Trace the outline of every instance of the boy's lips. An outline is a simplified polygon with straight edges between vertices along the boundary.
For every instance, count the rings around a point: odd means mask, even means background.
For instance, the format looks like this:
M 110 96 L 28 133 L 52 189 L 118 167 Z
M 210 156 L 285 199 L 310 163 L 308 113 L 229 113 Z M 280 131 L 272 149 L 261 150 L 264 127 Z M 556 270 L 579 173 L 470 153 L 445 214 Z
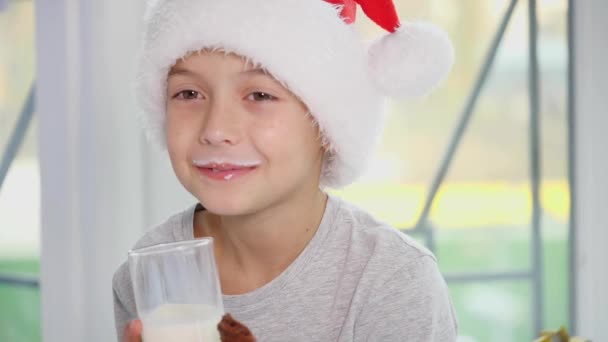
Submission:
M 254 167 L 256 166 L 250 165 L 252 166 L 243 165 L 238 165 L 227 163 L 207 163 L 203 165 L 197 165 L 197 167 L 202 168 L 215 170 L 219 171 L 223 171 L 238 170 Z
M 205 165 L 197 166 L 196 167 L 201 174 L 211 179 L 216 180 L 229 181 L 243 176 L 250 173 L 258 167 L 256 166 L 245 166 L 223 163 L 222 164 L 216 163 L 210 163 Z

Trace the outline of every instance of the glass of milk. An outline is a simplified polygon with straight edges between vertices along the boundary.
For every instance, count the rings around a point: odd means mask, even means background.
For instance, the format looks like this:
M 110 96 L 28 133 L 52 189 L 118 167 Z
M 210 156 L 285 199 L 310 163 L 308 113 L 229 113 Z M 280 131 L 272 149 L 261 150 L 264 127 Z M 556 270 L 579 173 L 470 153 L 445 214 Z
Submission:
M 143 324 L 143 342 L 173 341 L 188 342 L 220 342 L 217 326 L 224 312 L 219 278 L 214 256 L 213 238 L 202 238 L 192 240 L 156 245 L 129 251 L 129 264 L 138 315 Z

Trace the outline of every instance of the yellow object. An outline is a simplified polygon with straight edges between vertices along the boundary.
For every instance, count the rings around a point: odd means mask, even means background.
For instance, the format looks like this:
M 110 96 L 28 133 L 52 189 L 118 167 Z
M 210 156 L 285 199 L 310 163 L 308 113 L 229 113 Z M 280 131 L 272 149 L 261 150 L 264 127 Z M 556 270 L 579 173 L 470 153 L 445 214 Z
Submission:
M 557 331 L 545 331 L 541 332 L 541 336 L 533 342 L 590 342 L 590 340 L 580 337 L 570 337 L 565 327 L 563 326 Z
M 532 203 L 529 183 L 481 182 L 447 182 L 442 185 L 432 206 L 429 218 L 433 225 L 442 229 L 479 228 L 515 226 L 528 227 L 532 213 Z M 344 189 L 329 191 L 332 193 L 348 200 L 365 209 L 378 218 L 397 228 L 413 228 L 420 216 L 429 188 L 428 184 L 399 183 L 374 181 L 356 183 Z M 541 185 L 540 198 L 542 208 L 545 214 L 560 223 L 567 224 L 569 215 L 569 186 L 565 179 L 543 181 Z

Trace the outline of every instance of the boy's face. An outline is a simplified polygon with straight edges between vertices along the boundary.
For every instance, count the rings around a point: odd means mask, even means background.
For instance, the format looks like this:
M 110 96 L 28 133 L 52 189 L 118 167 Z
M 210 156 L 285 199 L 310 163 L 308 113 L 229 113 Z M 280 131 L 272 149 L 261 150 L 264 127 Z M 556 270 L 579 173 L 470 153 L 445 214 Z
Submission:
M 323 157 L 323 151 L 318 129 L 312 120 L 304 104 L 272 77 L 237 56 L 220 52 L 193 53 L 177 63 L 169 72 L 167 89 L 166 132 L 168 150 L 174 171 L 184 187 L 196 197 L 210 212 L 220 215 L 243 215 L 255 213 L 299 193 L 318 189 Z

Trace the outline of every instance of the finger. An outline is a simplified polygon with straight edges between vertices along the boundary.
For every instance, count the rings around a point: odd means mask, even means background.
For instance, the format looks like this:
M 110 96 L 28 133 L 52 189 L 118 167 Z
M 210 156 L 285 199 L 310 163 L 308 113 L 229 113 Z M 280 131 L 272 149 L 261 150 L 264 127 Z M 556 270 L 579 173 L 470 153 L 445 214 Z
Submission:
M 132 321 L 127 325 L 125 335 L 124 342 L 141 342 L 142 326 L 142 324 L 140 320 L 135 320 L 133 321 Z

